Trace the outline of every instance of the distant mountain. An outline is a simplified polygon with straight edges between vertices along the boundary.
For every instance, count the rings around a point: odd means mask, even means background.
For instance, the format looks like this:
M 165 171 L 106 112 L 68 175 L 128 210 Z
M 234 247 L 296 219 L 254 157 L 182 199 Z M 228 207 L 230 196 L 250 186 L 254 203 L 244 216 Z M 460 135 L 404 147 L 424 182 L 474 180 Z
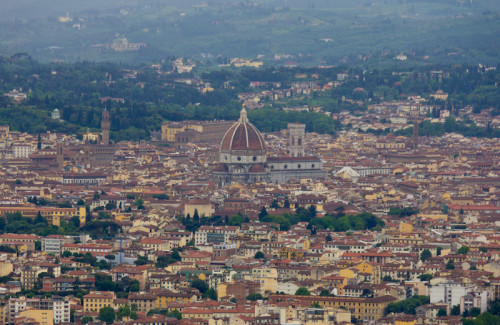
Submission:
M 27 52 L 37 60 L 146 62 L 159 60 L 168 56 L 184 56 L 216 62 L 224 58 L 237 57 L 253 58 L 260 56 L 265 61 L 282 63 L 325 64 L 352 63 L 376 58 L 382 55 L 404 54 L 408 60 L 431 62 L 461 62 L 495 64 L 499 61 L 500 45 L 500 2 L 495 0 L 382 0 L 378 1 L 358 0 L 205 0 L 146 0 L 138 2 L 134 0 L 54 0 L 48 1 L 18 0 L 0 4 L 0 55 L 12 55 L 19 52 Z

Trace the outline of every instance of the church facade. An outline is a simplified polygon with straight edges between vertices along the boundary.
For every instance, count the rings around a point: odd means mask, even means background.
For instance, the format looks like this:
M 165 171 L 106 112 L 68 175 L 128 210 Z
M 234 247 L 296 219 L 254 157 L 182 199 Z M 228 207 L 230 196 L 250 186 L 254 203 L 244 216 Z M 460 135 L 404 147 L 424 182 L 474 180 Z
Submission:
M 233 182 L 244 183 L 271 182 L 276 184 L 286 182 L 293 179 L 313 178 L 313 179 L 325 177 L 321 160 L 314 156 L 304 156 L 305 125 L 298 123 L 292 123 L 288 124 L 289 137 L 288 155 L 283 157 L 267 157 L 264 139 L 256 127 L 249 122 L 246 110 L 242 109 L 239 120 L 232 125 L 225 134 L 221 142 L 219 152 L 219 162 L 213 172 L 220 186 Z

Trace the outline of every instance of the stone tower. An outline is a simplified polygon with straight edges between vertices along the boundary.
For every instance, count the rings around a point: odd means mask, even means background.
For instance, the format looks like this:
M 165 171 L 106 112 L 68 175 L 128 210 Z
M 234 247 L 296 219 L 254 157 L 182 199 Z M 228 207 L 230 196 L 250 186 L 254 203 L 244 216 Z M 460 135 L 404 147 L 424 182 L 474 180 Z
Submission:
M 305 134 L 305 124 L 299 123 L 289 123 L 288 126 L 289 140 L 288 147 L 288 151 L 291 157 L 303 157 L 305 154 L 304 146 Z
M 101 125 L 101 129 L 102 135 L 101 144 L 104 145 L 109 145 L 109 138 L 110 126 L 109 113 L 106 108 L 105 108 L 102 114 Z
M 57 143 L 56 148 L 56 159 L 59 170 L 64 168 L 64 161 L 63 144 L 61 143 Z

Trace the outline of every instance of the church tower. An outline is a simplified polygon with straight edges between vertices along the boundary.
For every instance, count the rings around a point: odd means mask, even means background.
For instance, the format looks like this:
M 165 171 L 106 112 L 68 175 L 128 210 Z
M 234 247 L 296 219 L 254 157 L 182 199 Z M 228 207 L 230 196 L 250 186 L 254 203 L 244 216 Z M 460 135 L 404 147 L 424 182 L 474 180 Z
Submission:
M 59 170 L 64 168 L 64 161 L 63 144 L 61 143 L 57 143 L 56 148 L 56 159 Z
M 109 113 L 106 108 L 105 108 L 102 114 L 101 125 L 101 129 L 102 135 L 101 144 L 104 145 L 109 145 L 109 138 L 110 126 Z
M 288 126 L 289 139 L 288 148 L 289 155 L 292 157 L 304 157 L 305 155 L 304 143 L 305 135 L 305 124 L 299 123 L 289 123 Z

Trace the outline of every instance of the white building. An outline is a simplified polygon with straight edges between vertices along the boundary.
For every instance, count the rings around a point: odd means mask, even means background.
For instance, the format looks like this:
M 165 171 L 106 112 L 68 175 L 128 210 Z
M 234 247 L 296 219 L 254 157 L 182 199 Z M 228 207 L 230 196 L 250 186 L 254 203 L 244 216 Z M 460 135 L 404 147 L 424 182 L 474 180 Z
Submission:
M 31 145 L 27 144 L 26 144 L 17 143 L 13 145 L 14 158 L 29 158 L 29 155 L 32 153 L 33 149 Z
M 474 286 L 469 284 L 457 283 L 453 281 L 448 282 L 444 282 L 434 285 L 430 286 L 429 290 L 430 298 L 430 303 L 438 303 L 440 302 L 449 304 L 451 308 L 456 305 L 460 305 L 462 296 L 463 297 L 468 293 L 474 290 Z
M 227 243 L 230 237 L 237 235 L 239 231 L 239 227 L 233 226 L 201 226 L 195 234 L 195 245 L 216 244 Z
M 64 244 L 69 242 L 70 244 L 71 240 L 63 236 L 55 235 L 51 235 L 53 236 L 49 236 L 42 239 L 42 251 L 46 252 L 48 254 L 52 253 L 53 254 L 57 256 L 61 255 L 63 251 L 62 250 Z
M 70 302 L 69 298 L 65 298 L 57 296 L 50 298 L 45 299 L 35 298 L 27 298 L 23 296 L 19 298 L 12 298 L 8 300 L 7 317 L 8 322 L 13 322 L 14 319 L 19 316 L 20 313 L 28 308 L 32 308 L 44 310 L 53 310 L 54 323 L 70 323 Z

